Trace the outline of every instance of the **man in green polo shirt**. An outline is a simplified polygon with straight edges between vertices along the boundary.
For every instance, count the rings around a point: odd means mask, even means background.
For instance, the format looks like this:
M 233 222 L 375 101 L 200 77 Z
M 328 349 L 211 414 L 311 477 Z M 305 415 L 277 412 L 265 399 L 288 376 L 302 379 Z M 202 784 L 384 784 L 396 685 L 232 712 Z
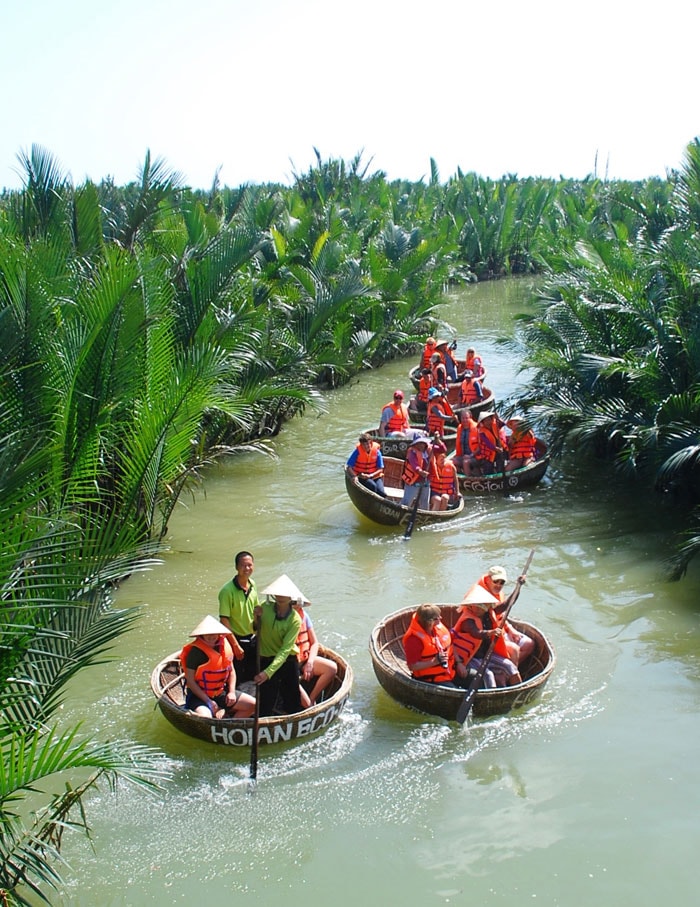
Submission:
M 232 631 L 234 642 L 234 654 L 237 660 L 236 671 L 239 683 L 252 680 L 256 668 L 255 639 L 253 628 L 253 616 L 255 607 L 259 604 L 257 588 L 253 579 L 254 561 L 253 555 L 245 550 L 237 553 L 235 559 L 236 575 L 222 587 L 219 593 L 219 620 Z

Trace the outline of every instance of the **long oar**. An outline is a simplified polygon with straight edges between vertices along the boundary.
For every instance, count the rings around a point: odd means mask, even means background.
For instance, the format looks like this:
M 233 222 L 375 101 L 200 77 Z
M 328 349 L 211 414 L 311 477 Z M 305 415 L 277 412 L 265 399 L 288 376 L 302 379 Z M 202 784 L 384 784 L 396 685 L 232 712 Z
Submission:
M 260 710 L 260 684 L 255 683 L 255 707 L 251 743 L 250 776 L 251 790 L 255 787 L 257 777 L 258 757 L 258 741 Z M 260 673 L 261 668 L 260 661 L 260 627 L 258 622 L 258 626 L 256 630 L 255 641 L 256 676 Z
M 491 640 L 490 644 L 470 685 L 457 713 L 456 720 L 462 725 L 466 719 L 472 707 L 473 702 L 494 649 L 496 641 L 495 635 Z M 507 600 L 506 606 L 500 626 L 504 628 L 509 614 L 519 595 L 521 587 L 525 580 L 525 576 L 528 570 L 534 554 L 534 549 L 531 549 L 524 568 Z
M 406 539 L 410 539 L 416 521 L 417 513 L 422 492 L 427 483 L 427 480 L 419 483 L 418 492 L 409 517 L 408 523 L 407 523 L 403 538 Z

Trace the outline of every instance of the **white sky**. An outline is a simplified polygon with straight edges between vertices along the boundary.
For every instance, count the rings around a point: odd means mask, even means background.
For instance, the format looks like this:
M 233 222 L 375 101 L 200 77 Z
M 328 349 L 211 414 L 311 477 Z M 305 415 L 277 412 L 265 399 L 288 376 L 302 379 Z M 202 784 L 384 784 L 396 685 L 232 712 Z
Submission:
M 432 156 L 444 181 L 459 168 L 495 179 L 509 172 L 520 176 L 585 177 L 596 169 L 599 176 L 634 179 L 661 174 L 681 165 L 685 147 L 700 131 L 697 52 L 698 12 L 689 0 L 558 0 L 428 0 L 112 0 L 2 0 L 0 12 L 0 82 L 2 89 L 0 140 L 0 187 L 20 187 L 17 154 L 37 143 L 51 151 L 76 184 L 110 175 L 121 185 L 135 178 L 149 149 L 183 174 L 186 184 L 209 189 L 218 167 L 222 183 L 235 187 L 244 182 L 290 181 L 293 172 L 306 172 L 317 147 L 323 159 L 361 157 L 371 170 L 413 180 L 429 175 Z

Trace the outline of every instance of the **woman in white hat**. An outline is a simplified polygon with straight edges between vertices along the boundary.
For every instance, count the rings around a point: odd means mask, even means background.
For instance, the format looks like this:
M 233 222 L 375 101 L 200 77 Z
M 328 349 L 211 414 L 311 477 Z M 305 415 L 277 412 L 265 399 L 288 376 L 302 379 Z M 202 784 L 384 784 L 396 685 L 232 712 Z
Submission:
M 272 597 L 256 608 L 256 626 L 259 637 L 260 665 L 261 671 L 253 677 L 260 690 L 260 715 L 265 716 L 277 712 L 294 713 L 302 710 L 299 680 L 299 665 L 297 657 L 296 641 L 301 628 L 301 618 L 292 605 L 293 601 L 302 601 L 305 597 L 287 575 L 283 574 L 261 592 Z
M 492 665 L 495 671 L 507 675 L 509 684 L 520 682 L 519 665 L 534 651 L 534 642 L 531 638 L 515 629 L 509 622 L 502 626 L 502 614 L 506 607 L 506 596 L 504 590 L 507 579 L 507 572 L 503 566 L 493 565 L 486 572 L 468 592 L 465 599 L 480 589 L 490 596 L 492 604 L 491 609 L 494 626 L 501 628 L 502 632 L 498 635 L 503 638 L 497 641 L 492 658 Z M 521 577 L 523 584 L 526 578 Z M 516 667 L 514 672 L 511 666 Z M 506 661 L 502 665 L 501 660 Z
M 478 444 L 476 454 L 476 459 L 482 475 L 488 475 L 503 470 L 505 463 L 505 441 L 500 429 L 498 417 L 494 411 L 481 412 L 478 419 L 477 434 Z
M 256 701 L 249 695 L 236 690 L 236 674 L 233 664 L 233 651 L 226 637 L 230 631 L 217 619 L 208 615 L 189 633 L 195 640 L 184 646 L 180 658 L 187 685 L 186 708 L 204 717 L 222 718 L 227 717 L 245 718 L 253 716 Z

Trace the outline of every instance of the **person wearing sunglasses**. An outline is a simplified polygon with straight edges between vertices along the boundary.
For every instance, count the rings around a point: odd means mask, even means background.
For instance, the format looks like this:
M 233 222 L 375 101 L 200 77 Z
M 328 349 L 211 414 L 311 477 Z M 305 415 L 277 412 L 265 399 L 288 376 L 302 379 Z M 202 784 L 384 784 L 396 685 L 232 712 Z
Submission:
M 507 685 L 521 682 L 519 667 L 534 650 L 534 640 L 520 632 L 508 622 L 502 627 L 502 615 L 506 608 L 506 597 L 504 589 L 507 579 L 506 569 L 498 564 L 490 567 L 466 594 L 465 599 L 474 598 L 474 594 L 479 588 L 487 593 L 490 599 L 487 620 L 492 626 L 480 629 L 480 638 L 484 640 L 496 635 L 496 642 L 490 664 L 498 682 L 504 678 Z

